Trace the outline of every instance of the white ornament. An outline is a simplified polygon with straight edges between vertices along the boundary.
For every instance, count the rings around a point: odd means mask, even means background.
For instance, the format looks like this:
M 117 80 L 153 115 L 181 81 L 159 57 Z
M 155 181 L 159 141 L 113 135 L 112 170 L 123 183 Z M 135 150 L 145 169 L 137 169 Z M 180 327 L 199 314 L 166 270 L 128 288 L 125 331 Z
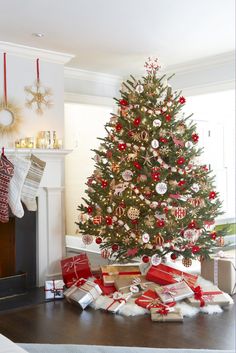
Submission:
M 118 219 L 116 216 L 113 216 L 112 219 L 115 223 Z
M 188 148 L 192 148 L 193 147 L 193 143 L 191 141 L 187 141 L 185 144 L 185 147 Z
M 134 173 L 130 170 L 126 170 L 122 173 L 122 177 L 125 181 L 129 181 L 132 180 L 133 174 Z
M 162 261 L 162 259 L 158 256 L 160 255 L 154 254 L 151 258 L 151 262 L 153 266 L 158 266 Z
M 135 89 L 136 92 L 140 94 L 141 93 L 145 90 L 144 89 L 143 85 L 139 84 L 138 84 Z
M 156 127 L 160 127 L 162 123 L 161 120 L 157 119 L 156 118 L 153 122 L 153 126 Z
M 191 186 L 191 190 L 192 190 L 197 193 L 199 190 L 200 189 L 199 184 L 195 183 Z
M 197 239 L 198 235 L 196 231 L 197 230 L 192 229 L 188 229 L 184 231 L 183 236 L 186 239 L 190 241 L 195 241 Z
M 107 212 L 110 213 L 112 212 L 112 208 L 110 207 L 111 206 L 107 207 Z
M 151 146 L 155 149 L 157 149 L 159 147 L 159 143 L 158 140 L 154 139 L 151 143 Z
M 159 184 L 158 182 L 155 188 L 157 193 L 161 195 L 165 194 L 167 190 L 167 186 L 164 182 L 160 182 Z
M 137 285 L 131 285 L 130 288 L 129 287 L 131 293 L 135 294 L 139 292 L 139 289 Z
M 150 237 L 148 233 L 144 233 L 142 236 L 142 239 L 143 243 L 148 243 L 150 239 Z
M 154 201 L 152 203 L 151 201 L 150 208 L 154 209 L 157 208 L 158 204 L 158 202 Z
M 121 226 L 125 224 L 124 223 L 122 220 L 118 220 L 118 224 Z
M 172 106 L 172 102 L 171 101 L 167 103 L 167 106 L 170 107 Z
M 167 107 L 163 107 L 162 110 L 164 112 L 168 111 L 167 110 Z
M 160 115 L 161 113 L 161 111 L 160 110 L 156 110 L 156 115 Z

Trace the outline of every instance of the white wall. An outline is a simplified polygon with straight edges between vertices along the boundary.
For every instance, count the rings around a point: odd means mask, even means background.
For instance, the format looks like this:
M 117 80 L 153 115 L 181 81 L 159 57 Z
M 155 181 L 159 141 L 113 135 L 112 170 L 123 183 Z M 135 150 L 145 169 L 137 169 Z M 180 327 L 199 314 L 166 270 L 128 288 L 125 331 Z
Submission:
M 85 191 L 86 187 L 85 183 L 93 171 L 95 162 L 91 159 L 94 157 L 94 152 L 90 150 L 93 149 L 98 148 L 101 142 L 96 138 L 106 136 L 106 132 L 104 128 L 105 123 L 109 121 L 111 113 L 113 109 L 112 106 L 79 104 L 67 103 L 65 106 L 65 148 L 74 150 L 66 158 L 66 172 L 65 176 L 66 196 L 66 234 L 75 234 L 77 228 L 75 223 L 78 219 L 78 215 L 77 206 L 82 203 L 82 197 L 86 197 Z
M 21 46 L 15 45 L 9 46 L 0 41 L 0 96 L 3 96 L 3 52 L 7 51 L 7 73 L 8 101 L 13 100 L 18 106 L 22 108 L 22 113 L 23 121 L 18 135 L 6 137 L 0 136 L 0 145 L 4 145 L 7 147 L 14 147 L 14 139 L 29 136 L 36 136 L 39 130 L 56 130 L 59 137 L 63 138 L 64 120 L 64 66 L 63 62 L 53 62 L 52 57 L 49 61 L 45 56 L 45 52 L 40 50 L 35 50 L 27 47 L 23 47 L 21 52 Z M 34 83 L 36 76 L 36 72 L 35 61 L 38 56 L 40 59 L 40 77 L 43 85 L 51 88 L 53 93 L 52 99 L 53 101 L 53 105 L 51 109 L 46 109 L 42 116 L 37 115 L 35 112 L 25 107 L 26 95 L 23 88 Z M 18 49 L 16 54 L 15 46 Z M 53 56 L 53 52 L 49 53 Z M 26 49 L 27 48 L 27 56 L 26 53 Z

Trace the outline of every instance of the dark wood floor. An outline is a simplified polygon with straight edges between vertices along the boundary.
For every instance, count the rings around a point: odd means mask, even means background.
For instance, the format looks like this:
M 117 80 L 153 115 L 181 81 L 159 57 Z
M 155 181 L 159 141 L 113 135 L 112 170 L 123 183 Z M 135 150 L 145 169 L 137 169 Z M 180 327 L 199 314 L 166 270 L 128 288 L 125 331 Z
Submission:
M 82 311 L 78 308 L 63 301 L 50 302 L 12 310 L 0 313 L 0 332 L 15 342 L 24 343 L 50 343 L 83 344 L 152 347 L 181 348 L 229 349 L 235 349 L 235 311 L 232 305 L 230 310 L 225 311 L 221 314 L 211 315 L 200 314 L 196 317 L 192 318 L 186 318 L 183 323 L 159 323 L 151 321 L 149 315 L 136 317 L 125 317 L 100 311 L 96 311 L 90 308 Z

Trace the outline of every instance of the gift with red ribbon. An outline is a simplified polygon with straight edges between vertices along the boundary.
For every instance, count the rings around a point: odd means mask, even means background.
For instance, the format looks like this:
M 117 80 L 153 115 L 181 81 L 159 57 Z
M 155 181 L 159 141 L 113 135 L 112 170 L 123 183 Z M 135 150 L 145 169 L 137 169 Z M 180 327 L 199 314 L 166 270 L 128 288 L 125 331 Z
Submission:
M 49 281 L 45 281 L 45 290 L 44 288 L 45 294 L 45 299 L 47 300 L 54 299 L 52 300 L 59 299 L 63 299 L 64 297 L 64 292 L 63 294 L 64 288 L 64 282 L 61 280 L 47 280 Z
M 146 276 L 148 280 L 163 285 L 171 284 L 180 282 L 184 280 L 190 287 L 195 286 L 198 276 L 184 272 L 169 266 L 162 264 L 160 264 L 156 266 L 151 266 L 149 270 L 148 271 Z
M 90 268 L 89 261 L 86 253 L 81 253 L 79 255 L 61 260 L 61 266 L 63 279 L 67 287 L 69 287 L 72 285 L 81 278 L 87 278 L 92 276 L 92 274 Z
M 190 297 L 194 294 L 192 290 L 187 284 L 185 281 L 184 281 L 177 283 L 168 285 L 161 287 L 156 288 L 155 290 L 157 294 L 161 299 L 163 303 L 169 303 L 182 300 L 183 299 Z
M 206 305 L 216 305 L 225 306 L 229 304 L 230 303 L 230 299 L 229 298 L 224 292 L 220 291 L 218 287 L 214 286 L 209 287 L 204 289 L 203 290 L 201 286 L 198 286 L 193 289 L 195 295 L 187 300 L 194 306 L 200 307 L 204 307 Z
M 136 297 L 139 296 L 145 291 L 149 289 L 154 289 L 157 285 L 153 282 L 147 281 L 145 276 L 141 275 L 143 276 L 139 276 L 132 278 L 131 278 L 124 276 L 119 276 L 119 277 L 115 279 L 115 286 L 117 290 L 123 293 L 127 293 L 131 292 L 132 293 L 132 297 Z
M 102 291 L 104 295 L 109 295 L 117 291 L 116 287 L 113 285 L 108 285 L 110 286 L 106 285 L 106 287 L 103 282 L 102 278 L 97 278 L 97 279 L 93 281 L 97 284 L 98 284 Z
M 150 289 L 146 291 L 143 294 L 135 300 L 135 303 L 140 306 L 144 308 L 149 310 L 152 308 L 158 308 L 163 304 L 160 298 L 155 291 L 154 291 Z M 167 305 L 169 306 L 173 306 L 176 304 L 173 302 L 169 304 Z
M 112 295 L 104 297 L 103 303 L 102 303 L 100 308 L 110 312 L 116 313 L 127 301 L 130 298 L 131 294 L 129 293 L 123 294 L 119 292 L 114 292 Z
M 139 265 L 108 265 L 106 266 L 101 266 L 103 281 L 105 286 L 108 285 L 113 285 L 116 277 L 117 279 L 120 275 L 120 277 L 133 278 L 138 276 L 142 274 L 140 270 Z
M 76 282 L 68 289 L 65 291 L 64 295 L 68 302 L 73 303 L 78 305 L 83 309 L 85 308 L 95 300 L 102 294 L 102 292 L 99 286 L 95 283 L 86 279 L 82 278 Z
M 168 321 L 169 322 L 182 322 L 183 320 L 183 316 L 181 312 L 181 309 L 172 307 L 169 307 L 165 305 L 163 305 L 158 308 L 151 308 L 150 313 L 151 311 L 151 320 L 153 321 L 164 322 Z

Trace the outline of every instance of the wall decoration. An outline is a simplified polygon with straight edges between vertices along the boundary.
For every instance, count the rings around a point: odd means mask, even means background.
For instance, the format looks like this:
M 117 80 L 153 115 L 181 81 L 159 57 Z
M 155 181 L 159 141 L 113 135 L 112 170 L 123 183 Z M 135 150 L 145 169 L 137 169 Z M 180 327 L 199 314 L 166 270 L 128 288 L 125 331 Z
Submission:
M 4 87 L 3 91 L 4 91 L 3 97 L 0 101 L 0 135 L 11 135 L 17 133 L 22 119 L 21 116 L 21 109 L 11 101 L 8 100 L 7 93 L 7 82 L 6 57 L 6 53 L 3 54 L 4 82 Z
M 37 77 L 35 82 L 34 85 L 28 86 L 25 87 L 25 91 L 27 95 L 26 102 L 26 106 L 27 108 L 35 110 L 36 114 L 42 115 L 44 110 L 50 108 L 53 104 L 51 100 L 52 92 L 50 88 L 45 87 L 41 84 L 40 77 L 39 59 L 37 59 L 36 62 L 36 67 Z

